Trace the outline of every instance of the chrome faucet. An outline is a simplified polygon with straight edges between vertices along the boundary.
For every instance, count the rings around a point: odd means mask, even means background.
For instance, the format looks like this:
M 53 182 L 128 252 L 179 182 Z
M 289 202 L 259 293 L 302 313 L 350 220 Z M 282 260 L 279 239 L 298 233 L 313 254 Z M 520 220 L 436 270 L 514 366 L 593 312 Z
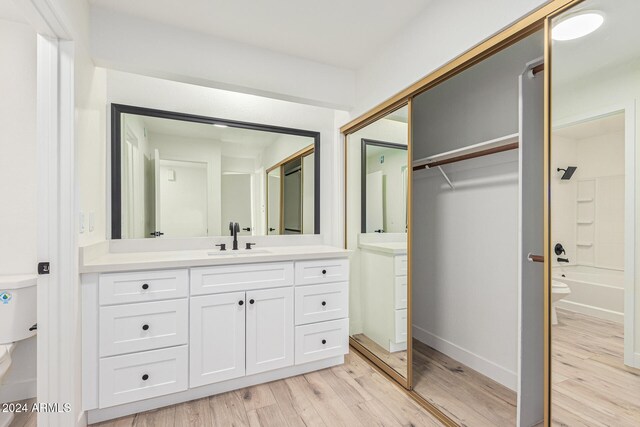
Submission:
M 240 230 L 239 224 L 236 222 L 230 222 L 229 224 L 229 228 L 231 236 L 233 236 L 233 243 L 232 250 L 238 250 L 238 244 L 237 235 Z

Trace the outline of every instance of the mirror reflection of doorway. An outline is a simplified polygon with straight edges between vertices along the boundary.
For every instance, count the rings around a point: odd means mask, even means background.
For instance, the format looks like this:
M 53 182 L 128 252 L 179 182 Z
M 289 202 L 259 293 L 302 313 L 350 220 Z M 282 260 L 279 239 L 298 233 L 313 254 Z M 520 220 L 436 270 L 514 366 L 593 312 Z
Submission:
M 252 203 L 251 205 L 252 195 L 251 174 L 247 173 L 238 173 L 228 172 L 222 174 L 221 189 L 221 224 L 228 224 L 233 221 L 239 223 L 240 227 L 239 235 L 251 235 L 253 226 L 252 221 Z

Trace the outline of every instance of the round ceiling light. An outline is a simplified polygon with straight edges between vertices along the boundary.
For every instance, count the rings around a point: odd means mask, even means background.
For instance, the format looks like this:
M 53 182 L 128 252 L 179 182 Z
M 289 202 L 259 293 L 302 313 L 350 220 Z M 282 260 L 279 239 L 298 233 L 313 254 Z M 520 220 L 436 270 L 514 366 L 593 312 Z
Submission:
M 558 41 L 566 41 L 576 39 L 587 35 L 597 30 L 604 23 L 604 17 L 601 12 L 593 11 L 585 11 L 575 14 L 573 14 L 563 19 L 554 25 L 552 31 L 552 39 Z

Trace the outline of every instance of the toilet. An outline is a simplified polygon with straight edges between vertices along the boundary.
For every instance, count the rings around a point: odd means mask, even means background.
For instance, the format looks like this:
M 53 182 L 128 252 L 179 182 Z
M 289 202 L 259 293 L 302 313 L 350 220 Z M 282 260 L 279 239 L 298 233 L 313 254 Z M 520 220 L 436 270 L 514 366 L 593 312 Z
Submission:
M 37 333 L 35 328 L 37 316 L 36 304 L 37 300 L 37 279 L 36 275 L 0 276 L 0 326 L 0 372 L 0 387 L 2 387 L 3 380 L 9 371 L 12 361 L 11 356 L 17 342 L 32 337 Z M 12 413 L 0 412 L 0 427 L 9 427 L 14 417 Z
M 552 310 L 551 308 L 552 316 L 552 325 L 556 325 L 558 323 L 556 309 L 556 302 L 568 296 L 571 292 L 571 291 L 568 285 L 562 282 L 556 280 L 552 280 Z

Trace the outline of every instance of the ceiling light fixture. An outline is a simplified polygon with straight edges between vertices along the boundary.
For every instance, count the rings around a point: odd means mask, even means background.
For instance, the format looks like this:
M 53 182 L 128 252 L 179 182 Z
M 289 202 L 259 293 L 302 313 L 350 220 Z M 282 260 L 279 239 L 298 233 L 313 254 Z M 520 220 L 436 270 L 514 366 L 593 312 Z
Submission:
M 602 13 L 598 11 L 583 11 L 571 15 L 561 20 L 554 25 L 552 31 L 552 39 L 558 41 L 564 41 L 573 40 L 587 35 L 597 30 L 604 23 L 604 17 Z
M 227 128 L 228 126 L 229 125 L 221 124 L 214 124 L 215 127 L 222 128 Z

